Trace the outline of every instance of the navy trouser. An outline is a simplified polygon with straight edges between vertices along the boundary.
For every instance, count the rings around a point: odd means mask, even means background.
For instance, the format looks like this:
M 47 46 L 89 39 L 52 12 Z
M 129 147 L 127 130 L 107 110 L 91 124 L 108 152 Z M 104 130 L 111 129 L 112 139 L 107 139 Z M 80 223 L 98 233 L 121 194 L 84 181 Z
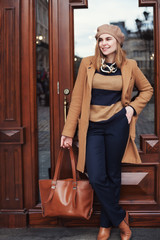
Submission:
M 129 126 L 128 121 L 126 115 L 126 109 L 124 108 L 109 119 L 103 122 L 90 122 L 87 135 L 86 158 L 86 167 L 90 182 L 101 204 L 101 211 L 100 226 L 103 227 L 118 226 L 125 217 L 126 213 L 119 204 L 121 181 L 121 162 L 126 146 L 129 134 Z

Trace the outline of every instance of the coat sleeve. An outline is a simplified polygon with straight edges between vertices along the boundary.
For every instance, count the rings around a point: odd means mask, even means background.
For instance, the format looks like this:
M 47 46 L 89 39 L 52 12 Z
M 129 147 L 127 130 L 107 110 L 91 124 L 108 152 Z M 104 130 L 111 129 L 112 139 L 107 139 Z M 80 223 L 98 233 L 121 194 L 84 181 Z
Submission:
M 73 89 L 71 101 L 68 114 L 67 117 L 67 119 L 63 129 L 62 134 L 64 136 L 72 137 L 74 136 L 78 121 L 81 111 L 82 102 L 83 96 L 84 83 L 86 79 L 86 67 L 84 61 L 84 59 L 82 59 L 79 69 L 77 77 L 74 88 Z
M 143 109 L 147 103 L 151 98 L 153 94 L 153 89 L 151 85 L 142 72 L 137 65 L 138 64 L 134 61 L 135 63 L 133 69 L 133 75 L 135 79 L 135 85 L 137 88 L 139 93 L 137 97 L 136 97 L 134 101 L 131 101 L 129 105 L 133 107 L 138 115 L 140 114 L 140 113 Z

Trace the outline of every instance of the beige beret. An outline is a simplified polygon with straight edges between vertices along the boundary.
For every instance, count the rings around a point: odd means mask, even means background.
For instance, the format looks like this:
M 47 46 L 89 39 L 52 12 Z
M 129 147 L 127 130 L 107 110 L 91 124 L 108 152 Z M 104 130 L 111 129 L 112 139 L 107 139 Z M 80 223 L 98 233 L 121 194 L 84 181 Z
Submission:
M 119 27 L 115 25 L 103 24 L 105 25 L 102 25 L 97 28 L 97 32 L 95 36 L 96 40 L 101 36 L 99 35 L 105 34 L 106 34 L 106 33 L 111 35 L 119 42 L 121 46 L 123 46 L 124 38 L 125 40 L 125 35 L 124 35 Z

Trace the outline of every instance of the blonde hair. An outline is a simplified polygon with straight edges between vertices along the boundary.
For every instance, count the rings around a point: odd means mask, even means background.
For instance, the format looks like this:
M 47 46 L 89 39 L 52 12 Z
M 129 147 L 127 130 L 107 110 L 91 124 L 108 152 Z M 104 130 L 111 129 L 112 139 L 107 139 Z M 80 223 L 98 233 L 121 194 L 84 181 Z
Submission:
M 126 53 L 122 48 L 119 43 L 118 41 L 117 43 L 117 47 L 115 59 L 116 64 L 118 68 L 121 68 L 122 64 L 125 62 L 126 58 Z M 99 44 L 98 39 L 96 44 L 95 51 L 95 67 L 97 70 L 98 72 L 101 66 L 101 62 L 102 58 L 106 58 L 105 54 L 104 56 L 99 47 Z

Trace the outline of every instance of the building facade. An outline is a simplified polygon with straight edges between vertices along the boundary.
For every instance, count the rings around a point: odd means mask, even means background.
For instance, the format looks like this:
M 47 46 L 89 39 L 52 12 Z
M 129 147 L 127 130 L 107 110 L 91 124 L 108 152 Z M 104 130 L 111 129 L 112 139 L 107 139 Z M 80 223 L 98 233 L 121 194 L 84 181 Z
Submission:
M 74 9 L 88 9 L 88 0 L 67 0 L 63 1 L 51 0 L 47 1 L 37 0 L 0 0 L 0 7 L 0 66 L 1 79 L 0 84 L 0 182 L 0 227 L 38 227 L 75 226 L 99 226 L 100 206 L 96 197 L 94 197 L 94 211 L 90 220 L 74 219 L 69 219 L 61 217 L 43 218 L 42 214 L 38 183 L 40 178 L 52 178 L 54 173 L 59 149 L 61 133 L 64 125 L 66 111 L 71 99 L 71 94 L 74 84 L 74 62 L 79 61 L 79 56 L 74 56 Z M 160 81 L 160 24 L 160 0 L 139 0 L 139 6 L 154 6 L 154 35 L 149 47 L 145 45 L 143 39 L 137 41 L 134 34 L 128 34 L 127 51 L 130 57 L 135 57 L 145 72 L 149 69 L 154 72 L 151 76 L 154 88 L 154 99 L 152 103 L 155 110 L 154 115 L 154 130 L 152 134 L 147 130 L 144 135 L 140 128 L 140 153 L 142 164 L 134 165 L 126 164 L 122 165 L 122 178 L 123 178 L 120 204 L 126 209 L 131 226 L 156 227 L 160 226 L 160 152 L 159 148 L 160 128 L 160 109 L 159 105 L 160 99 L 159 89 Z M 71 177 L 71 171 L 68 156 L 66 151 L 61 178 Z M 40 103 L 37 97 L 38 92 L 41 87 L 45 98 L 44 102 Z M 154 45 L 154 52 L 148 49 Z M 149 125 L 144 117 L 142 120 Z

